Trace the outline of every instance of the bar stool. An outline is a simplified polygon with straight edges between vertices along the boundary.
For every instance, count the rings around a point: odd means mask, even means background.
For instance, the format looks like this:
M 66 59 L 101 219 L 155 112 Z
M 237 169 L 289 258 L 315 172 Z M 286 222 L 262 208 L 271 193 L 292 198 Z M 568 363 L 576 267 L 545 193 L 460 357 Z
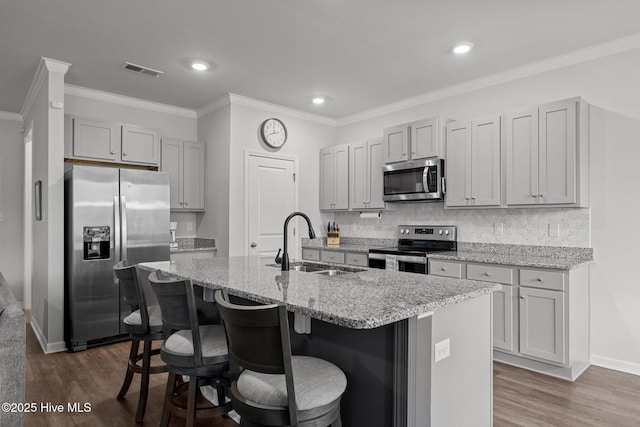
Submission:
M 167 365 L 151 366 L 151 356 L 160 354 L 160 349 L 152 350 L 152 342 L 165 339 L 159 306 L 147 306 L 143 288 L 138 280 L 137 269 L 135 265 L 129 266 L 126 261 L 121 261 L 113 268 L 114 274 L 118 281 L 123 294 L 123 299 L 131 307 L 131 313 L 123 319 L 123 324 L 131 339 L 131 346 L 125 378 L 122 386 L 117 396 L 119 400 L 124 398 L 131 384 L 134 374 L 141 374 L 140 396 L 135 420 L 138 423 L 142 422 L 145 412 L 148 394 L 149 382 L 149 375 L 167 372 Z M 142 354 L 138 354 L 140 341 L 144 342 Z M 137 364 L 142 360 L 142 365 Z
M 231 410 L 231 402 L 225 402 L 226 396 L 225 388 L 230 387 L 230 380 L 223 375 L 229 370 L 227 345 L 223 325 L 199 325 L 198 316 L 193 286 L 191 280 L 180 280 L 169 277 L 161 277 L 161 273 L 157 271 L 150 274 L 149 280 L 160 304 L 162 320 L 167 337 L 161 347 L 161 358 L 167 364 L 169 372 L 161 426 L 167 426 L 172 414 L 186 419 L 186 426 L 193 426 L 196 418 L 205 418 L 224 415 Z M 212 385 L 216 390 L 219 403 L 217 407 L 197 408 L 199 388 L 204 385 Z M 186 408 L 179 404 L 179 397 L 187 388 L 188 392 Z M 181 376 L 189 376 L 189 383 L 181 383 Z
M 241 427 L 280 426 L 304 427 L 341 426 L 340 401 L 347 384 L 345 375 L 336 365 L 318 358 L 305 356 L 292 356 L 291 352 L 287 312 L 284 305 L 243 306 L 230 303 L 221 290 L 215 292 L 215 299 L 227 334 L 230 358 L 244 369 L 231 386 L 233 407 L 241 417 Z

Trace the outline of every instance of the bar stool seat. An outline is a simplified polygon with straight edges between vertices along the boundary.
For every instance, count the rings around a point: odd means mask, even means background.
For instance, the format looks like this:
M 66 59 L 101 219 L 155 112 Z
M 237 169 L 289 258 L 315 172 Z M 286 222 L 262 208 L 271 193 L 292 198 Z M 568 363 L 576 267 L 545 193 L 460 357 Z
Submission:
M 220 325 L 207 325 L 199 327 L 202 353 L 202 364 L 208 364 L 226 362 L 228 359 L 228 352 L 224 327 Z M 193 366 L 194 347 L 193 342 L 193 335 L 191 330 L 179 330 L 167 338 L 163 346 L 163 350 L 165 357 L 169 355 L 175 357 L 174 364 L 180 365 L 180 357 L 185 362 L 185 366 Z
M 150 306 L 146 309 L 148 310 L 149 324 L 149 329 L 154 332 L 163 332 L 163 327 L 160 308 L 159 306 Z M 135 326 L 142 326 L 143 324 L 140 309 L 136 309 L 123 319 L 123 323 L 126 325 L 125 328 L 130 329 L 126 326 L 132 326 L 131 331 L 135 331 Z
M 332 404 L 340 399 L 346 388 L 347 383 L 345 375 L 337 366 L 325 360 L 313 357 L 303 356 L 292 356 L 292 366 L 296 399 L 299 411 L 306 411 Z M 285 375 L 266 374 L 249 370 L 244 370 L 237 379 L 237 391 L 245 398 L 257 404 L 272 406 L 287 406 L 288 401 Z

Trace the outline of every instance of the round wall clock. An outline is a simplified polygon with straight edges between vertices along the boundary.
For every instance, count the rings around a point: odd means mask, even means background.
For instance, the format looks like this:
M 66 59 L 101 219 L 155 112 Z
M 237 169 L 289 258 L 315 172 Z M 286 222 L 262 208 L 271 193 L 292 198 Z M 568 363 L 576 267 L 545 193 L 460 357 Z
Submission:
M 279 148 L 283 146 L 287 139 L 287 131 L 285 126 L 281 120 L 275 118 L 271 118 L 264 121 L 261 126 L 260 130 L 260 134 L 263 141 L 270 147 L 275 148 Z

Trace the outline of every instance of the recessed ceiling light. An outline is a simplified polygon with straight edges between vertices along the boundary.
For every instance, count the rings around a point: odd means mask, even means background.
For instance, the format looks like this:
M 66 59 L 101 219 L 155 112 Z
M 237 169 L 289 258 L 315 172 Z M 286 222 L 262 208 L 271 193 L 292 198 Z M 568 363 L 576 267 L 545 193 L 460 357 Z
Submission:
M 469 52 L 473 47 L 473 43 L 467 42 L 462 42 L 457 44 L 453 47 L 452 51 L 457 54 L 464 54 Z
M 209 69 L 209 64 L 203 61 L 193 61 L 191 64 L 191 68 L 198 71 L 205 71 Z
M 317 105 L 323 104 L 325 102 L 325 98 L 321 97 L 314 97 L 312 100 L 313 103 Z

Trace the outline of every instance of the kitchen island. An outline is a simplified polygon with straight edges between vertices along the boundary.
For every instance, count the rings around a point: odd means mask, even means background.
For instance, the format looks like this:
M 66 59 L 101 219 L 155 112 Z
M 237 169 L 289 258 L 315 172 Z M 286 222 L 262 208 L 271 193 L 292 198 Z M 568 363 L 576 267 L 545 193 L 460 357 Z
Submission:
M 492 425 L 492 385 L 491 292 L 500 289 L 500 285 L 468 280 L 368 269 L 331 276 L 297 271 L 281 272 L 279 268 L 267 265 L 272 260 L 258 257 L 233 257 L 169 262 L 142 263 L 141 268 L 149 270 L 158 269 L 181 278 L 188 278 L 203 288 L 205 299 L 210 299 L 213 289 L 226 289 L 230 295 L 259 303 L 284 303 L 291 314 L 291 324 L 296 330 L 309 333 L 292 333 L 292 351 L 296 354 L 306 354 L 324 358 L 341 367 L 347 376 L 348 385 L 342 403 L 342 418 L 345 426 L 427 426 L 431 425 L 488 426 Z

